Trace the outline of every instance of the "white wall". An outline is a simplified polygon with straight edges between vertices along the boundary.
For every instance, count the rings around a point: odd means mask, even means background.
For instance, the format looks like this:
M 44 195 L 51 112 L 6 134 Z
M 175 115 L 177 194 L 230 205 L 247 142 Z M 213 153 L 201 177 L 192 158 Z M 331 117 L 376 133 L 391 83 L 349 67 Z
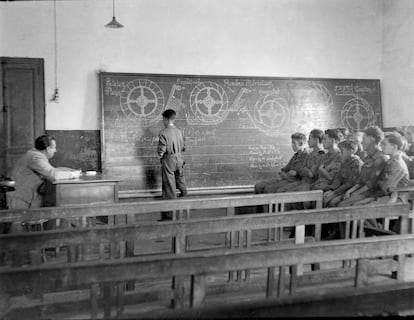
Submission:
M 381 78 L 382 36 L 382 0 L 116 0 L 116 18 L 126 26 L 122 29 L 110 29 L 102 27 L 112 18 L 112 0 L 58 0 L 58 86 L 60 90 L 60 100 L 58 104 L 47 101 L 46 112 L 46 129 L 51 130 L 65 129 L 74 130 L 100 129 L 100 113 L 97 71 L 101 70 L 111 72 L 200 74 L 350 78 Z M 45 86 L 47 100 L 51 97 L 54 87 L 53 1 L 0 2 L 0 56 L 41 57 L 45 59 Z
M 384 0 L 384 11 L 383 60 L 382 69 L 383 79 L 382 83 L 383 105 L 387 107 L 383 110 L 385 126 L 395 126 L 414 125 L 413 109 L 414 105 L 414 0 Z

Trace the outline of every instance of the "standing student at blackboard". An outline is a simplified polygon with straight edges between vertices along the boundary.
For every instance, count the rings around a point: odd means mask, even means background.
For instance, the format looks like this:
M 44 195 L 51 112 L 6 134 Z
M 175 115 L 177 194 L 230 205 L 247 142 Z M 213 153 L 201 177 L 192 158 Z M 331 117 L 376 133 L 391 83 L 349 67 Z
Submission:
M 180 190 L 180 197 L 187 195 L 187 189 L 184 174 L 184 165 L 185 163 L 182 154 L 185 150 L 185 138 L 181 130 L 176 127 L 174 123 L 176 116 L 176 112 L 171 109 L 166 109 L 162 115 L 163 117 L 164 129 L 160 131 L 157 152 L 160 158 L 161 165 L 162 185 L 162 191 L 163 199 L 176 199 L 176 189 Z M 161 212 L 161 220 L 172 220 L 172 212 Z

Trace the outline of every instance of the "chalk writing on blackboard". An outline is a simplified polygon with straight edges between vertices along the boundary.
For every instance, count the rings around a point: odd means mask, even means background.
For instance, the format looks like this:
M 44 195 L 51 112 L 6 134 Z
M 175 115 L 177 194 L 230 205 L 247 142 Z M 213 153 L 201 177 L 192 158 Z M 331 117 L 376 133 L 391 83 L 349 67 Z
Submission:
M 119 96 L 121 92 L 125 86 L 126 82 L 113 79 L 109 78 L 111 77 L 106 77 L 105 80 L 105 87 L 104 89 L 105 95 L 110 96 Z
M 274 145 L 248 145 L 249 163 L 249 167 L 252 168 L 262 169 L 269 168 L 275 168 L 280 166 L 283 155 L 282 155 L 279 147 Z

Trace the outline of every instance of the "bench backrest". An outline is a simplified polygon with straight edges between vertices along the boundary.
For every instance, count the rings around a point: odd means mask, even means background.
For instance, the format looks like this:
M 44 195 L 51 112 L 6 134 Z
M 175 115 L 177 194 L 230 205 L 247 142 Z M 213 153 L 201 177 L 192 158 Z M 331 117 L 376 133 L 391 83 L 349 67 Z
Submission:
M 32 250 L 44 248 L 100 243 L 110 244 L 116 246 L 121 241 L 132 241 L 152 240 L 163 238 L 175 239 L 175 249 L 178 254 L 186 251 L 186 240 L 187 236 L 237 232 L 243 232 L 247 234 L 245 241 L 240 241 L 240 233 L 238 237 L 239 242 L 237 247 L 250 247 L 251 231 L 271 228 L 280 230 L 277 234 L 281 235 L 281 228 L 286 227 L 332 223 L 339 222 L 353 223 L 354 228 L 347 234 L 347 238 L 354 238 L 363 236 L 363 228 L 356 228 L 364 225 L 365 219 L 375 219 L 393 217 L 399 217 L 401 233 L 407 233 L 408 223 L 408 216 L 410 212 L 410 206 L 406 203 L 398 203 L 396 204 L 384 204 L 369 206 L 358 206 L 338 208 L 331 208 L 285 212 L 276 214 L 255 214 L 224 217 L 205 218 L 149 224 L 110 226 L 104 226 L 92 228 L 76 228 L 64 230 L 57 230 L 38 232 L 30 232 L 0 235 L 0 252 L 5 252 L 11 250 Z M 234 243 L 228 247 L 235 247 Z
M 0 223 L 7 222 L 16 222 L 46 219 L 54 219 L 63 218 L 70 219 L 82 217 L 113 216 L 127 216 L 133 219 L 134 215 L 145 214 L 153 212 L 157 214 L 163 211 L 174 211 L 174 218 L 182 219 L 190 217 L 190 210 L 222 208 L 227 208 L 229 216 L 235 213 L 233 208 L 249 206 L 268 205 L 269 212 L 279 212 L 284 210 L 284 204 L 291 203 L 316 201 L 316 207 L 322 208 L 322 190 L 315 190 L 312 191 L 265 194 L 258 194 L 235 196 L 204 198 L 195 198 L 171 200 L 149 201 L 133 202 L 88 206 L 88 205 L 64 207 L 47 207 L 34 209 L 0 210 Z
M 369 268 L 367 259 L 381 257 L 410 254 L 414 253 L 414 235 L 400 235 L 396 236 L 320 242 L 282 247 L 256 248 L 229 251 L 225 254 L 209 253 L 192 253 L 180 255 L 166 255 L 137 257 L 118 261 L 83 262 L 72 264 L 63 264 L 28 267 L 21 270 L 4 268 L 0 270 L 0 282 L 9 294 L 15 295 L 25 292 L 28 283 L 36 283 L 37 295 L 54 289 L 57 282 L 62 289 L 73 289 L 81 285 L 91 285 L 91 292 L 95 290 L 98 283 L 118 282 L 133 280 L 157 280 L 161 278 L 191 278 L 191 284 L 190 305 L 194 307 L 202 305 L 206 292 L 206 275 L 237 269 L 268 268 L 291 266 L 310 263 L 336 261 L 343 259 L 357 260 L 357 271 L 355 275 L 355 287 L 363 287 L 368 285 Z M 174 294 L 175 299 L 184 299 L 185 295 L 181 292 Z M 291 270 L 291 281 L 295 281 L 296 273 Z M 267 273 L 271 280 L 267 282 L 270 286 L 273 275 Z M 290 292 L 295 291 L 295 287 L 291 285 Z M 97 307 L 97 303 L 92 303 L 93 308 Z M 96 315 L 96 310 L 90 311 Z M 91 293 L 91 297 L 96 297 Z

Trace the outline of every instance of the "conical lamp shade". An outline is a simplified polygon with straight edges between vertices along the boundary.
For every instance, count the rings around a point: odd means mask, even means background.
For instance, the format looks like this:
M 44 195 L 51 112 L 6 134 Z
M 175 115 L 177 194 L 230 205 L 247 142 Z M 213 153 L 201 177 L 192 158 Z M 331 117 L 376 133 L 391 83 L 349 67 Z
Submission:
M 115 17 L 115 15 L 112 19 L 112 21 L 105 25 L 105 27 L 112 28 L 120 28 L 125 27 L 117 21 Z

